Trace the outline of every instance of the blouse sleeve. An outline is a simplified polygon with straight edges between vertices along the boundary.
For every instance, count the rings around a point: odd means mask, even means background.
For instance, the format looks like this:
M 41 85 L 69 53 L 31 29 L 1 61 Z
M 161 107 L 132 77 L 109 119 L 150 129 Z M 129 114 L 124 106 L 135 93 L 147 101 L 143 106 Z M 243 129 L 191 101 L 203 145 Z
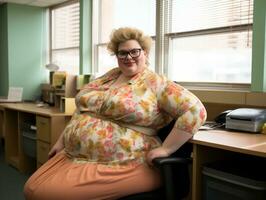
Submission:
M 157 96 L 159 104 L 159 108 L 167 113 L 173 117 L 177 119 L 174 127 L 190 133 L 192 134 L 197 132 L 201 125 L 205 122 L 207 115 L 206 110 L 201 101 L 193 94 L 186 89 L 179 85 L 171 81 L 167 80 L 162 85 L 158 96 Z

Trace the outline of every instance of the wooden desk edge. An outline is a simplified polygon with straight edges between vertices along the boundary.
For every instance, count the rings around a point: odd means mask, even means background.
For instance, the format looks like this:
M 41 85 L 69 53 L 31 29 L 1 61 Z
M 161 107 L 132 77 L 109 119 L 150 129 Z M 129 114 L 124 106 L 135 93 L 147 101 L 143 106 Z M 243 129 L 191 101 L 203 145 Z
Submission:
M 15 110 L 17 111 L 30 113 L 40 115 L 51 117 L 56 116 L 72 116 L 72 114 L 60 112 L 59 108 L 52 107 L 46 108 L 41 107 L 37 107 L 36 104 L 32 103 L 0 103 L 0 110 L 11 109 L 11 110 Z
M 208 131 L 200 131 L 197 133 L 202 134 L 197 137 L 196 133 L 190 141 L 192 143 L 198 145 L 206 146 L 230 151 L 235 152 L 246 154 L 263 157 L 266 157 L 266 135 L 258 133 L 258 134 L 251 133 L 247 133 L 235 132 L 224 130 L 213 130 L 215 131 L 210 130 Z M 222 139 L 225 141 L 227 140 L 231 142 L 229 143 L 223 143 L 220 141 L 215 142 L 215 139 Z M 256 146 L 262 146 L 263 144 L 263 148 L 256 148 Z M 212 136 L 216 137 L 218 138 L 211 138 Z M 236 140 L 235 143 L 231 141 Z M 218 137 L 221 136 L 221 138 Z M 250 145 L 249 143 L 250 140 Z

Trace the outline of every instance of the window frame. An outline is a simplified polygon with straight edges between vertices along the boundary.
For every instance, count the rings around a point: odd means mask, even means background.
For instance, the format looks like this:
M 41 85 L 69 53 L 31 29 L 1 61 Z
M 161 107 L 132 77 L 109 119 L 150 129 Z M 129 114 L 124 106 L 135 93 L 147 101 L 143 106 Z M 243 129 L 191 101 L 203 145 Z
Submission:
M 191 31 L 167 33 L 170 19 L 169 18 L 171 15 L 169 7 L 172 7 L 171 0 L 162 1 L 164 0 L 156 0 L 156 26 L 157 24 L 156 33 L 156 38 L 160 38 L 157 42 L 156 51 L 157 64 L 156 68 L 156 72 L 161 74 L 168 75 L 168 68 L 170 67 L 171 47 L 171 40 L 174 39 L 186 37 L 201 36 L 205 36 L 215 34 L 228 33 L 239 32 L 244 30 L 253 31 L 255 3 L 256 0 L 254 0 L 253 5 L 253 23 L 248 23 L 243 25 L 223 26 L 225 27 L 212 28 L 195 30 Z M 231 83 L 209 82 L 200 82 L 182 81 L 174 80 L 179 84 L 185 87 L 190 89 L 211 90 L 222 90 L 229 91 L 227 90 L 241 91 L 250 91 L 252 84 L 252 78 L 253 64 L 251 64 L 251 83 Z M 253 54 L 251 58 L 253 61 Z M 160 67 L 164 65 L 166 67 Z

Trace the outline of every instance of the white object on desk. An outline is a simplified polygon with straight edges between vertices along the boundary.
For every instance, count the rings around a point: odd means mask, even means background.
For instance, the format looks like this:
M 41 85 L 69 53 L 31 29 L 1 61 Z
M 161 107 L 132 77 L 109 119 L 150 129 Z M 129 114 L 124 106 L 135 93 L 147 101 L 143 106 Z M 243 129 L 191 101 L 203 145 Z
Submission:
M 6 98 L 0 98 L 0 103 L 8 102 L 9 103 L 16 102 L 20 102 L 22 101 L 23 89 L 22 87 L 10 87 L 8 93 L 8 97 Z
M 227 129 L 231 129 L 249 132 L 253 133 L 260 132 L 264 123 L 266 122 L 266 109 L 245 108 L 240 108 L 230 112 L 230 113 L 226 115 L 226 127 Z

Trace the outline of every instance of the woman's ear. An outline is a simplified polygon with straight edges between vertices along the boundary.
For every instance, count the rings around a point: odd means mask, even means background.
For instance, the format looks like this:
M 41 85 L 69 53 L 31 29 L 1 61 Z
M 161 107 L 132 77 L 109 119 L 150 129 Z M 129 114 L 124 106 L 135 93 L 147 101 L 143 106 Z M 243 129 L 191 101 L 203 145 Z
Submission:
M 143 50 L 145 57 L 148 58 L 148 52 L 147 54 L 146 50 Z
M 143 50 L 145 56 L 147 56 L 148 55 L 146 51 L 147 50 Z
M 143 53 L 144 51 L 144 55 L 146 59 L 145 65 L 146 64 L 147 65 L 151 64 L 149 62 L 149 58 L 148 54 L 144 49 Z

